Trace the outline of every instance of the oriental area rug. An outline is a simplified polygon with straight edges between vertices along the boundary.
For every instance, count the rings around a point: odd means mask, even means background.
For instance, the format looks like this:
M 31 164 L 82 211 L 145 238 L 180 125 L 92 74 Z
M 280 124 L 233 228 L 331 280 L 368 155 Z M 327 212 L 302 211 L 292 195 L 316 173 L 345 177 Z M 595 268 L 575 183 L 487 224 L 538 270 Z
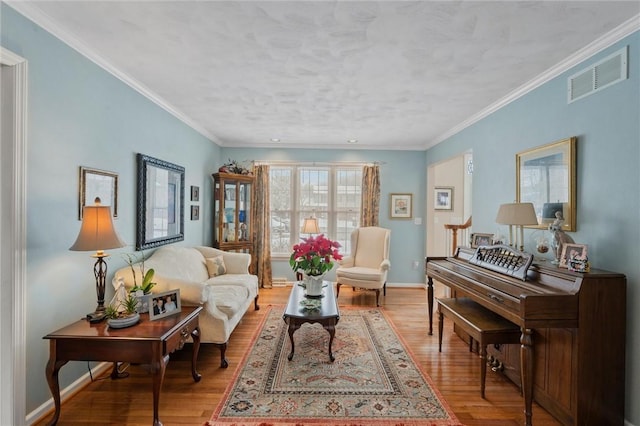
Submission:
M 320 325 L 306 323 L 294 333 L 295 354 L 291 362 L 287 358 L 291 348 L 287 327 L 282 318 L 283 308 L 270 307 L 224 396 L 207 425 L 212 426 L 304 426 L 308 425 L 347 426 L 456 426 L 461 425 L 428 377 L 419 367 L 396 332 L 392 323 L 379 308 L 366 309 L 342 307 L 332 347 L 335 361 L 330 363 L 328 352 L 329 333 Z

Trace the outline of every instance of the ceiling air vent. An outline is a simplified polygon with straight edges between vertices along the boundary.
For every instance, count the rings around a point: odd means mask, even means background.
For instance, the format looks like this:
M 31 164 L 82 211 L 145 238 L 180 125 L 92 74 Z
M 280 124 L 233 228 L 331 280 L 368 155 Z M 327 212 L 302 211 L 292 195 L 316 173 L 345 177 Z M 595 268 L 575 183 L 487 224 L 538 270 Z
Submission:
M 585 69 L 584 69 L 568 78 L 568 104 L 594 93 L 623 80 L 627 79 L 627 69 L 628 47 L 626 46 L 611 55 Z

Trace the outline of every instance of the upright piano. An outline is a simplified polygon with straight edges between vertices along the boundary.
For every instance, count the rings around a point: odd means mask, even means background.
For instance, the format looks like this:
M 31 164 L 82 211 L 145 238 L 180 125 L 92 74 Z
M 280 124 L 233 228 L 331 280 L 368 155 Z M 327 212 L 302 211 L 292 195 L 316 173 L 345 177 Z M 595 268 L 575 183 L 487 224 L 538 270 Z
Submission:
M 521 387 L 524 399 L 525 425 L 532 425 L 531 407 L 533 399 L 565 425 L 615 426 L 624 424 L 625 381 L 626 287 L 626 277 L 622 274 L 593 269 L 587 273 L 572 272 L 546 262 L 529 263 L 518 278 L 511 268 L 493 267 L 482 261 L 480 250 L 460 247 L 453 257 L 428 257 L 425 262 L 428 287 L 429 335 L 433 333 L 433 280 L 452 288 L 452 297 L 466 296 L 521 327 L 521 345 L 503 345 L 492 349 L 491 354 L 502 362 L 505 374 Z

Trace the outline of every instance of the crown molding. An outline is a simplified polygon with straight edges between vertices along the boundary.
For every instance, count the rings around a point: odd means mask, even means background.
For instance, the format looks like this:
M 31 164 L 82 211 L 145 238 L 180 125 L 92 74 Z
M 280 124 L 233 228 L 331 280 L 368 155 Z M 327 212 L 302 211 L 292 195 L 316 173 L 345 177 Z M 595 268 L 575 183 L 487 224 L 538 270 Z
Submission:
M 459 124 L 432 141 L 431 143 L 427 143 L 424 148 L 428 149 L 440 143 L 479 121 L 551 80 L 591 57 L 601 51 L 637 31 L 640 29 L 640 13 L 633 17 L 599 38 L 584 47 L 554 66 L 548 69 L 536 77 L 513 91 L 493 104 Z
M 54 22 L 51 18 L 29 2 L 25 1 L 6 1 L 5 3 L 18 12 L 87 58 L 160 107 L 208 139 L 220 146 L 218 139 L 202 126 L 192 120 L 182 112 L 134 78 L 116 67 L 84 43 L 73 34 L 67 31 Z

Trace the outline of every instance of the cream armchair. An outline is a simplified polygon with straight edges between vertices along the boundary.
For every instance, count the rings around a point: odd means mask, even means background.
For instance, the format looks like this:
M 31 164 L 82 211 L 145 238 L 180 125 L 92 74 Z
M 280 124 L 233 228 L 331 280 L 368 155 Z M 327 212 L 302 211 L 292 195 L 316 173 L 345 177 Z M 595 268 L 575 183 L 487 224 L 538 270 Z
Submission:
M 383 289 L 383 295 L 386 295 L 386 286 L 387 274 L 390 267 L 389 255 L 390 235 L 390 230 L 378 227 L 363 227 L 355 230 L 351 233 L 351 254 L 342 258 L 336 271 L 337 283 L 337 296 L 339 296 L 340 286 L 344 285 L 376 291 L 376 306 L 379 306 L 379 299 L 380 289 Z

